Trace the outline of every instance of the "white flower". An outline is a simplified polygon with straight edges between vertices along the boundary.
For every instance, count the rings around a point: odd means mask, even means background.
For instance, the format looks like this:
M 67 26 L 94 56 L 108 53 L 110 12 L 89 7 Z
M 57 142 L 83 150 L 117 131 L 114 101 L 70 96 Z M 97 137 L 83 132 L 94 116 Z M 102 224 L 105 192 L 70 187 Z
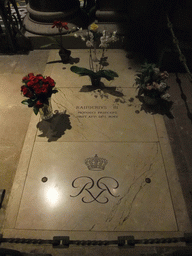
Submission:
M 79 36 L 75 33 L 74 32 L 74 37 L 78 38 Z
M 93 46 L 92 42 L 88 40 L 87 42 L 86 40 L 86 46 L 88 47 L 92 47 Z
M 93 38 L 94 36 L 92 32 L 90 30 L 89 34 L 90 38 Z
M 106 35 L 106 31 L 104 29 L 103 31 L 103 37 L 107 36 Z
M 166 89 L 167 85 L 165 82 L 160 82 L 158 89 L 161 93 L 162 92 Z
M 87 39 L 83 36 L 81 36 L 81 40 L 84 41 Z
M 108 44 L 106 43 L 102 43 L 98 46 L 102 48 L 107 48 L 108 46 Z
M 112 35 L 111 40 L 112 42 L 116 42 L 118 39 L 116 36 Z
M 170 96 L 168 93 L 164 93 L 166 94 L 161 95 L 161 98 L 165 100 L 169 100 Z
M 153 69 L 155 74 L 158 75 L 160 74 L 160 69 L 159 68 L 155 68 Z

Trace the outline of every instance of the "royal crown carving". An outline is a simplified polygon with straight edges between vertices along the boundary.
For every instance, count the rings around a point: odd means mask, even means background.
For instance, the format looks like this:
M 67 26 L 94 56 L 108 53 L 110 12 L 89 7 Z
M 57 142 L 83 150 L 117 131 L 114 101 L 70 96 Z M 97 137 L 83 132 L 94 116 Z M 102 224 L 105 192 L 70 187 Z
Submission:
M 106 165 L 107 165 L 108 161 L 106 159 L 98 157 L 96 153 L 94 157 L 87 158 L 85 161 L 85 165 L 86 164 L 89 170 L 93 171 L 97 171 L 104 170 Z

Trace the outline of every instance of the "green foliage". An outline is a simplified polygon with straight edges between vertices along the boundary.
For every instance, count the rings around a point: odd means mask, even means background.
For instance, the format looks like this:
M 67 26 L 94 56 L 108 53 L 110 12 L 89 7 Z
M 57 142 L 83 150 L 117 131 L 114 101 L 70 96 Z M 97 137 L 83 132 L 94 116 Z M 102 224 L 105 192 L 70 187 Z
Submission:
M 159 75 L 157 71 L 158 69 L 155 64 L 148 63 L 144 63 L 146 64 L 141 65 L 141 69 L 137 75 L 137 78 L 135 80 L 137 85 L 138 83 L 140 86 L 145 85 L 148 83 L 152 83 L 154 81 L 160 82 L 158 81 L 157 80 Z
M 118 74 L 115 72 L 111 70 L 101 70 L 96 73 L 98 77 L 103 77 L 107 79 L 108 81 L 113 80 L 114 80 L 114 77 L 118 77 Z
M 34 106 L 33 109 L 33 110 L 36 116 L 38 114 L 39 110 L 38 108 Z
M 21 103 L 25 105 L 28 105 L 28 99 L 26 99 L 21 102 Z
M 27 99 L 22 101 L 21 103 L 25 105 L 28 105 L 28 107 L 33 107 L 36 103 L 37 99 L 36 98 L 34 99 Z
M 52 91 L 53 95 L 54 94 L 58 92 L 58 91 L 59 90 L 55 89 L 53 90 Z
M 97 78 L 97 77 L 96 73 L 88 69 L 80 67 L 74 66 L 73 65 L 70 69 L 71 71 L 75 73 L 80 75 L 81 76 L 88 76 L 86 75 L 93 77 Z
M 115 72 L 111 70 L 101 70 L 97 72 L 95 72 L 91 70 L 85 68 L 74 66 L 70 67 L 71 71 L 75 73 L 80 75 L 81 76 L 90 76 L 92 78 L 100 78 L 102 77 L 107 79 L 108 81 L 113 80 L 114 80 L 114 77 L 118 77 L 118 74 Z
M 39 108 L 35 107 L 35 106 L 37 99 L 31 100 L 33 99 L 26 99 L 21 102 L 21 103 L 25 105 L 28 105 L 28 107 L 33 107 L 33 110 L 36 115 L 38 114 L 39 110 Z

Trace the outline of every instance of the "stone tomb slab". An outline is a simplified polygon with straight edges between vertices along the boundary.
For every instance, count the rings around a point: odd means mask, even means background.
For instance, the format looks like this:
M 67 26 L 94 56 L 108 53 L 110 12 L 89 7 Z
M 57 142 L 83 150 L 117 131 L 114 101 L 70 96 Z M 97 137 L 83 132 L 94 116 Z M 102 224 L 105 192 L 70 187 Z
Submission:
M 121 88 L 117 89 L 110 87 L 105 90 L 101 90 L 82 92 L 82 88 L 59 88 L 59 92 L 52 97 L 52 101 L 53 109 L 61 113 L 67 113 L 60 116 L 60 117 L 56 114 L 52 120 L 48 121 L 42 121 L 37 124 L 39 130 L 36 140 L 39 141 L 80 141 L 112 141 L 117 142 L 124 141 L 158 141 L 156 129 L 153 115 L 147 114 L 143 111 L 140 111 L 141 107 L 141 103 L 136 97 L 135 99 L 136 93 L 135 88 Z
M 32 157 L 30 163 L 15 227 L 16 229 L 39 230 L 61 230 L 84 231 L 177 231 L 177 227 L 173 208 L 159 143 L 105 143 L 99 142 L 95 143 L 85 142 L 62 142 L 56 143 L 36 142 L 34 146 Z

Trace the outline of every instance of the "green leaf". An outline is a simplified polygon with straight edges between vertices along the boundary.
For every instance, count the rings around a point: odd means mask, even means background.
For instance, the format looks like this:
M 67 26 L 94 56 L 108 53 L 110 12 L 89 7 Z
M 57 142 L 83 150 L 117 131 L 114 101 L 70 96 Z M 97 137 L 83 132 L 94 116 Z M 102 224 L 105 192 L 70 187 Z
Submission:
M 55 89 L 53 90 L 52 91 L 53 95 L 54 94 L 58 92 L 58 91 L 59 90 Z
M 21 103 L 25 105 L 26 105 L 30 104 L 28 103 L 28 99 L 24 100 L 21 102 Z
M 141 82 L 142 81 L 138 78 L 135 79 L 135 80 L 137 84 L 140 84 Z
M 81 76 L 88 76 L 86 75 L 93 77 L 97 77 L 96 73 L 91 70 L 85 68 L 74 66 L 73 65 L 70 69 L 71 71 L 75 73 L 80 75 Z
M 108 81 L 113 80 L 114 80 L 114 77 L 118 77 L 118 74 L 115 72 L 111 70 L 101 70 L 97 72 L 97 76 L 106 78 Z
M 37 100 L 38 99 L 31 100 L 33 99 L 28 99 L 28 107 L 33 107 L 35 104 Z
M 36 116 L 38 114 L 39 110 L 37 107 L 33 107 L 33 110 Z

